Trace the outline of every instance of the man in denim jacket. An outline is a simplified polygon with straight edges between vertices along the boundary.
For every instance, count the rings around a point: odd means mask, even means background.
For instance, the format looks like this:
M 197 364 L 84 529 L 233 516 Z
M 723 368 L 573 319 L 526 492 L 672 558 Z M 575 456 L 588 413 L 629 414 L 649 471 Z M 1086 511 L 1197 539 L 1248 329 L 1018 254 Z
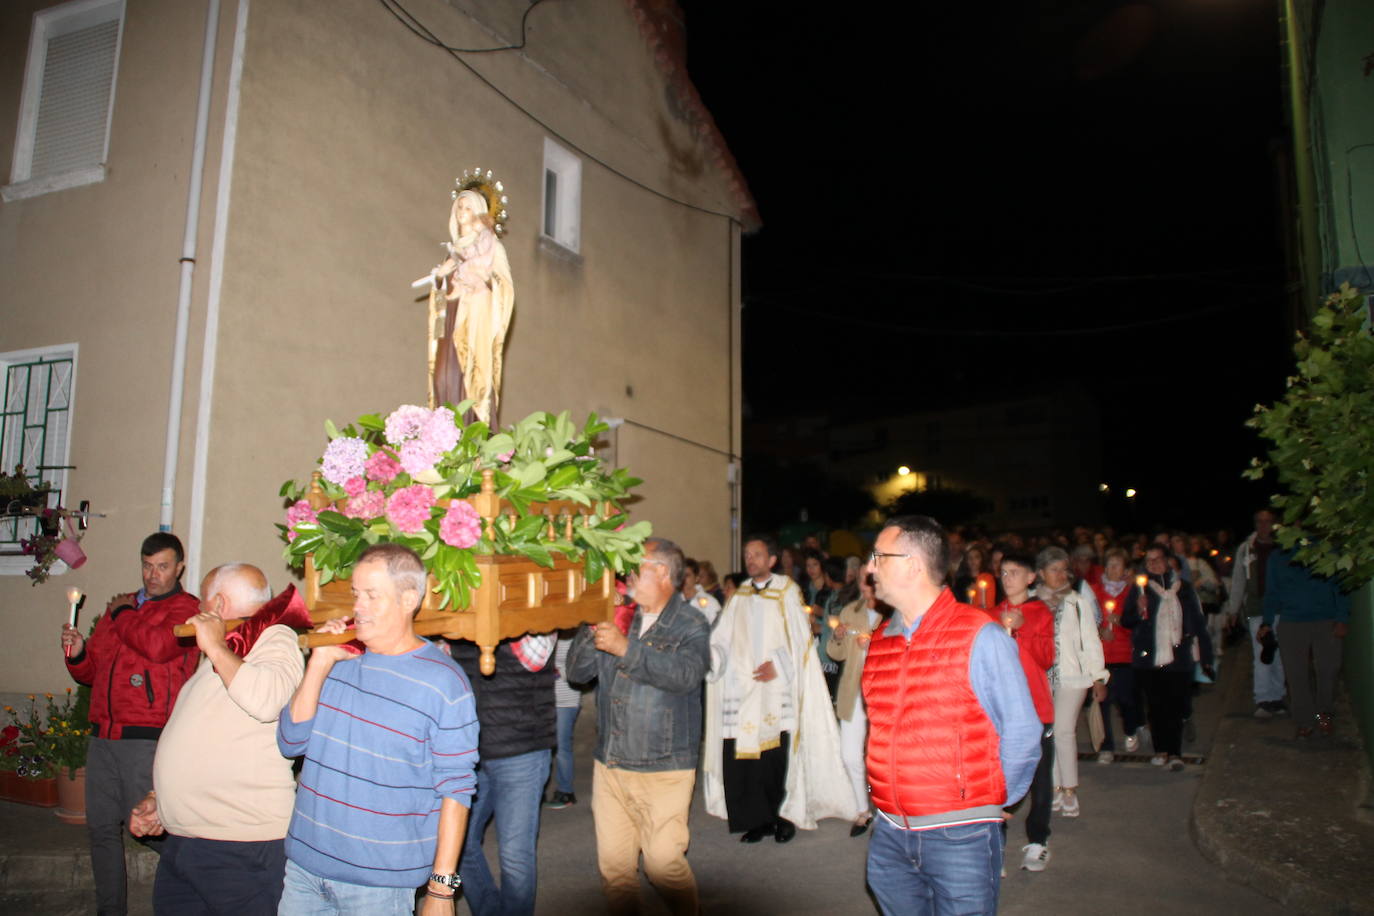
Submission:
M 646 875 L 666 899 L 673 914 L 696 914 L 698 909 L 696 882 L 685 855 L 689 840 L 688 814 L 692 798 L 701 741 L 701 690 L 709 659 L 709 627 L 704 617 L 681 597 L 685 555 L 672 541 L 654 538 L 646 542 L 645 557 L 630 583 L 638 608 L 626 636 L 610 621 L 582 628 L 568 653 L 566 678 L 573 683 L 597 682 L 598 743 L 595 755 L 592 802 L 599 868 L 610 913 L 639 911 L 638 859 L 642 852 Z

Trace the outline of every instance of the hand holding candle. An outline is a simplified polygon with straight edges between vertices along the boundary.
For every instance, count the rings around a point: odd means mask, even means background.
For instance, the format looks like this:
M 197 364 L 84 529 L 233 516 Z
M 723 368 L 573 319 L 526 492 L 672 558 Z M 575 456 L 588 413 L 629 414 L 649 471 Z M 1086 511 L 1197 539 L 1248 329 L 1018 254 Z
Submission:
M 82 591 L 78 588 L 74 587 L 70 587 L 67 591 L 67 598 L 70 606 L 68 626 L 75 629 L 78 609 L 84 596 Z M 71 657 L 71 644 L 69 643 L 64 645 L 64 657 Z

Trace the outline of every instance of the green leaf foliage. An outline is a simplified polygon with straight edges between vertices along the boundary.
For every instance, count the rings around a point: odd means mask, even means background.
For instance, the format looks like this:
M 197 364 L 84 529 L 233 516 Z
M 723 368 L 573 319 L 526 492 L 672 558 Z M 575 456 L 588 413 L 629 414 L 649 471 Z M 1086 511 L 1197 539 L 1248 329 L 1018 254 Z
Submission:
M 1297 559 L 1318 575 L 1340 578 L 1352 589 L 1374 578 L 1374 493 L 1369 486 L 1374 473 L 1374 345 L 1361 292 L 1344 283 L 1312 317 L 1310 331 L 1295 342 L 1296 374 L 1288 378 L 1286 395 L 1271 406 L 1257 405 L 1248 424 L 1271 443 L 1266 460 L 1254 459 L 1242 475 L 1256 480 L 1272 469 L 1282 490 L 1271 501 L 1283 521 L 1276 537 L 1284 547 L 1297 547 Z

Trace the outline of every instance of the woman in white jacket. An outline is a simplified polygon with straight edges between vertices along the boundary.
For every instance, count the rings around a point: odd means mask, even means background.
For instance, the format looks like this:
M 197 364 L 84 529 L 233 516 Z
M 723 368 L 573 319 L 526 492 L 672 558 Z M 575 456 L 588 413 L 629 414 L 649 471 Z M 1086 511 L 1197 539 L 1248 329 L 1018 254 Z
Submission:
M 1108 676 L 1099 635 L 1096 602 L 1072 587 L 1068 554 L 1060 547 L 1048 547 L 1040 552 L 1036 560 L 1039 579 L 1035 595 L 1046 604 L 1054 615 L 1056 652 L 1054 665 L 1048 673 L 1054 700 L 1055 796 L 1052 808 L 1069 817 L 1079 816 L 1077 724 L 1089 688 L 1098 702 L 1105 700 Z

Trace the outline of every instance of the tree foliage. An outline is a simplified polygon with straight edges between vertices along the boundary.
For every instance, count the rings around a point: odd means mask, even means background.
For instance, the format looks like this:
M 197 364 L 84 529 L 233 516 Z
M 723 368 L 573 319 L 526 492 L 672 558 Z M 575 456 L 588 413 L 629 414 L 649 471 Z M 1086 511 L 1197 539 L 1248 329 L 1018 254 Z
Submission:
M 1369 484 L 1374 473 L 1374 340 L 1367 325 L 1362 294 L 1344 283 L 1313 316 L 1308 334 L 1300 334 L 1294 347 L 1297 374 L 1288 378 L 1286 395 L 1271 406 L 1256 405 L 1254 416 L 1246 423 L 1273 444 L 1265 460 L 1255 458 L 1244 475 L 1255 480 L 1272 468 L 1282 491 L 1271 500 L 1283 523 L 1276 536 L 1283 547 L 1297 547 L 1296 559 L 1317 574 L 1341 578 L 1352 589 L 1374 577 L 1374 495 Z

